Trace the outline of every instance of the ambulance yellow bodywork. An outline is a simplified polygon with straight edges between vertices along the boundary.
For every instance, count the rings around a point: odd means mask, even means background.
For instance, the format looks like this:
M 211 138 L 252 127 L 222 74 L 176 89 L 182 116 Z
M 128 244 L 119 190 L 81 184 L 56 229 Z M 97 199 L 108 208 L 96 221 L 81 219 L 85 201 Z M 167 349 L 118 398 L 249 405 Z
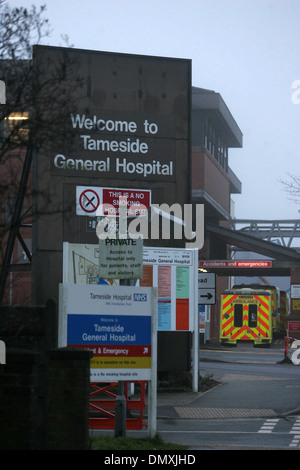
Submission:
M 272 291 L 266 290 L 243 288 L 239 289 L 233 289 L 224 291 L 221 295 L 220 330 L 220 342 L 226 344 L 237 344 L 238 341 L 252 341 L 254 345 L 268 345 L 272 343 L 273 332 L 272 323 Z

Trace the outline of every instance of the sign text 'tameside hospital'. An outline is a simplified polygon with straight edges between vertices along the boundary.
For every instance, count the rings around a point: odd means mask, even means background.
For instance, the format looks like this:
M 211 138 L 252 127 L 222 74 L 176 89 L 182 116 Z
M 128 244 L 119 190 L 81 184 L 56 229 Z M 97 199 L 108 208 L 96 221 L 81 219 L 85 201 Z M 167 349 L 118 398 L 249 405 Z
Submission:
M 63 149 L 51 148 L 52 160 L 52 173 L 59 174 L 68 172 L 71 176 L 89 176 L 94 173 L 108 177 L 116 177 L 122 179 L 134 178 L 143 180 L 148 179 L 166 181 L 174 181 L 175 169 L 175 143 L 166 129 L 174 128 L 169 122 L 167 127 L 163 122 L 159 122 L 148 117 L 139 115 L 137 119 L 111 119 L 105 111 L 102 116 L 81 114 L 79 113 L 70 115 L 71 124 L 74 135 L 70 146 L 64 147 Z

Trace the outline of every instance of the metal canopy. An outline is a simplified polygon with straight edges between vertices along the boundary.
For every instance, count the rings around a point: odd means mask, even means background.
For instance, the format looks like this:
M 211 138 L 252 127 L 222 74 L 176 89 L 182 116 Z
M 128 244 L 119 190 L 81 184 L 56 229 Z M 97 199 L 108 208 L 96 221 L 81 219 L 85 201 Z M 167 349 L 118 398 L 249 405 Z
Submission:
M 293 249 L 270 242 L 248 234 L 207 223 L 205 227 L 206 232 L 213 234 L 217 238 L 228 244 L 241 249 L 263 255 L 271 259 L 272 261 L 272 267 L 268 268 L 258 268 L 255 270 L 252 268 L 237 268 L 233 267 L 227 268 L 217 267 L 209 268 L 208 270 L 219 275 L 228 276 L 232 276 L 236 275 L 243 276 L 251 276 L 255 275 L 270 276 L 289 276 L 291 268 L 300 269 L 300 253 Z

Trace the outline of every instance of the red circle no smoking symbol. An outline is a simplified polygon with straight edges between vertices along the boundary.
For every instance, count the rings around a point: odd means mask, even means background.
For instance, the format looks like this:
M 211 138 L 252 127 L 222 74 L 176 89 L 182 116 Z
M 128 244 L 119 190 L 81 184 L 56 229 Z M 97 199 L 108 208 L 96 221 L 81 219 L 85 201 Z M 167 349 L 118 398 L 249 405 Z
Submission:
M 86 189 L 88 190 L 83 191 L 80 196 L 79 201 L 80 206 L 84 212 L 90 213 L 96 211 L 100 203 L 99 197 L 97 193 L 90 189 Z

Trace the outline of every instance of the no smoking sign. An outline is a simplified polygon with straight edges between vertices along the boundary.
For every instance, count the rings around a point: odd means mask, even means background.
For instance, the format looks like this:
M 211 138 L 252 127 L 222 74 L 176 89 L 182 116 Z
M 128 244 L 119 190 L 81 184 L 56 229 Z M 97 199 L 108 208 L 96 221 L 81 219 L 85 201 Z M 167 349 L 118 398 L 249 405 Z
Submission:
M 151 190 L 132 189 L 85 186 L 76 186 L 76 215 L 81 216 L 88 216 L 92 217 L 109 215 L 114 216 L 119 216 L 119 205 L 120 197 L 127 197 L 127 215 L 136 217 L 144 214 L 145 211 L 150 208 L 151 202 Z
M 102 188 L 96 187 L 92 187 L 76 186 L 76 215 L 87 216 L 96 216 L 97 210 L 102 202 Z

